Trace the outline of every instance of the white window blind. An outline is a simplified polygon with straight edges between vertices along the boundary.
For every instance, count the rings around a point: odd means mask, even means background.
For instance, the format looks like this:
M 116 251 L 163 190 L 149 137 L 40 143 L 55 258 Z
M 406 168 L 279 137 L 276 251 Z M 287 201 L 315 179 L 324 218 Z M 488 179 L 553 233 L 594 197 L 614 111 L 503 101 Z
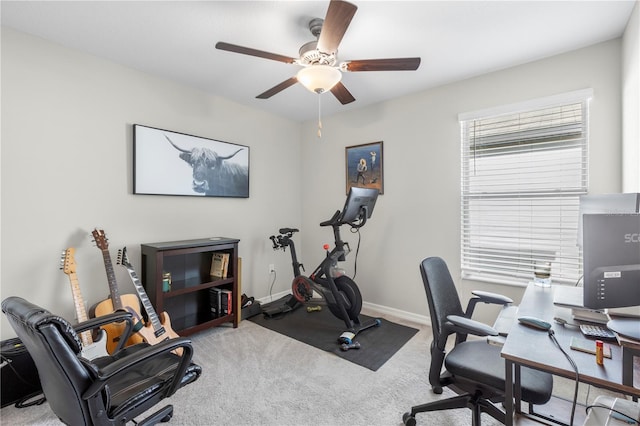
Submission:
M 587 192 L 588 103 L 591 91 L 585 91 L 558 102 L 558 97 L 551 98 L 546 106 L 544 101 L 531 102 L 534 107 L 513 106 L 510 113 L 503 112 L 473 117 L 469 114 L 461 115 L 462 166 L 461 229 L 461 269 L 464 278 L 493 282 L 524 285 L 533 279 L 534 265 L 539 262 L 552 262 L 551 277 L 553 282 L 574 284 L 581 276 L 581 256 L 577 242 L 579 207 L 579 196 Z

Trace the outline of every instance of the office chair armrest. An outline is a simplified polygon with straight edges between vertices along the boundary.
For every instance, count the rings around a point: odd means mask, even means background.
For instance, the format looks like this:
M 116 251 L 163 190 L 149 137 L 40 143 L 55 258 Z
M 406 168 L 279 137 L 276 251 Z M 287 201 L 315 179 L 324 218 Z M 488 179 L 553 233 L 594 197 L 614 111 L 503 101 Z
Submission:
M 124 311 L 116 311 L 110 314 L 94 318 L 81 322 L 73 326 L 74 330 L 78 333 L 97 328 L 111 323 L 125 321 L 132 324 L 133 320 L 131 313 Z
M 92 330 L 105 325 L 118 322 L 125 321 L 125 327 L 120 337 L 119 342 L 114 351 L 114 353 L 120 350 L 124 345 L 132 334 L 134 325 L 133 323 L 134 319 L 130 312 L 122 310 L 118 310 L 110 314 L 90 319 L 74 325 L 74 329 L 77 334 L 88 330 Z
M 460 316 L 450 315 L 447 317 L 448 323 L 452 325 L 447 327 L 448 331 L 457 333 L 468 334 L 479 336 L 498 336 L 498 331 L 492 327 L 478 321 Z
M 480 301 L 485 303 L 500 304 L 504 305 L 508 304 L 513 303 L 512 299 L 501 294 L 483 291 L 475 290 L 471 293 L 480 298 L 479 302 Z
M 190 339 L 181 337 L 167 340 L 146 347 L 127 356 L 117 359 L 106 365 L 99 367 L 95 364 L 91 363 L 88 364 L 96 376 L 94 383 L 83 393 L 82 398 L 87 400 L 93 397 L 101 391 L 107 384 L 109 379 L 120 374 L 126 374 L 127 370 L 147 361 L 151 361 L 160 354 L 171 352 L 179 348 L 184 349 L 181 356 L 176 355 L 178 363 L 170 388 L 166 396 L 172 395 L 179 387 L 188 367 L 189 367 L 193 353 L 193 348 Z
M 503 295 L 485 291 L 476 290 L 472 291 L 473 296 L 469 301 L 465 314 L 466 318 L 471 318 L 476 304 L 479 302 L 494 304 L 507 305 L 513 303 L 512 299 Z

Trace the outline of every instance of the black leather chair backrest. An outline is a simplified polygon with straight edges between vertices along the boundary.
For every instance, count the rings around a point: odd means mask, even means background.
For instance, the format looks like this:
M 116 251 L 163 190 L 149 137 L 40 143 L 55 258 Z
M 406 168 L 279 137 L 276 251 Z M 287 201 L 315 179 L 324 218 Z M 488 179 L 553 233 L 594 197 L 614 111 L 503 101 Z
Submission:
M 64 423 L 72 425 L 89 424 L 90 420 L 88 409 L 81 399 L 81 393 L 93 382 L 89 371 L 78 356 L 81 349 L 81 343 L 74 329 L 66 320 L 51 313 L 19 297 L 8 297 L 2 304 L 2 308 L 14 330 L 32 357 L 38 371 L 43 390 L 48 402 L 52 409 Z

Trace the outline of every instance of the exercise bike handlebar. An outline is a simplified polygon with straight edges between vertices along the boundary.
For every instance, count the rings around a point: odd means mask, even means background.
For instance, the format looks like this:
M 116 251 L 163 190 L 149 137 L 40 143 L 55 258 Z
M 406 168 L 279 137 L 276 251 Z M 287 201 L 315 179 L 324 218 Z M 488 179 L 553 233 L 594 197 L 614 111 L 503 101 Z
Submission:
M 331 219 L 324 221 L 320 223 L 320 226 L 330 226 L 341 225 L 341 223 L 337 220 L 341 213 L 338 209 L 334 214 Z
M 360 213 L 358 217 L 355 221 L 351 222 L 344 222 L 339 218 L 342 216 L 342 212 L 339 210 L 336 211 L 332 217 L 328 220 L 321 222 L 319 226 L 333 226 L 334 228 L 346 224 L 350 225 L 353 228 L 361 228 L 366 224 L 368 213 L 366 205 L 360 208 Z M 282 230 L 279 232 L 283 233 Z

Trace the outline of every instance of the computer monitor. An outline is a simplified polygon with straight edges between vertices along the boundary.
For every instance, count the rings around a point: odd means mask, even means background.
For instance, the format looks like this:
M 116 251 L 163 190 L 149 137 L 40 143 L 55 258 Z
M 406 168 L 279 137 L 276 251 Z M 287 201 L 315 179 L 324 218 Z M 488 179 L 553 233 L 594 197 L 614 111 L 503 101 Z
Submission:
M 585 308 L 600 309 L 608 309 L 611 319 L 607 324 L 608 328 L 619 334 L 640 341 L 640 213 L 629 214 L 587 214 L 583 216 L 583 263 L 584 275 L 583 300 Z M 614 316 L 622 314 L 621 310 L 612 308 L 625 308 L 624 316 Z
M 584 275 L 583 296 L 584 307 L 592 309 L 600 309 L 619 308 L 633 306 L 640 306 L 640 214 L 636 213 L 628 214 L 587 214 L 583 216 L 583 267 Z
M 577 241 L 578 246 L 582 247 L 583 238 L 582 234 L 583 224 L 582 219 L 584 214 L 595 214 L 640 213 L 640 193 L 612 193 L 608 194 L 586 195 L 580 196 L 579 209 L 579 219 Z
M 340 222 L 346 224 L 352 224 L 358 221 L 365 220 L 371 217 L 379 193 L 378 189 L 354 187 L 351 187 L 340 217 Z

